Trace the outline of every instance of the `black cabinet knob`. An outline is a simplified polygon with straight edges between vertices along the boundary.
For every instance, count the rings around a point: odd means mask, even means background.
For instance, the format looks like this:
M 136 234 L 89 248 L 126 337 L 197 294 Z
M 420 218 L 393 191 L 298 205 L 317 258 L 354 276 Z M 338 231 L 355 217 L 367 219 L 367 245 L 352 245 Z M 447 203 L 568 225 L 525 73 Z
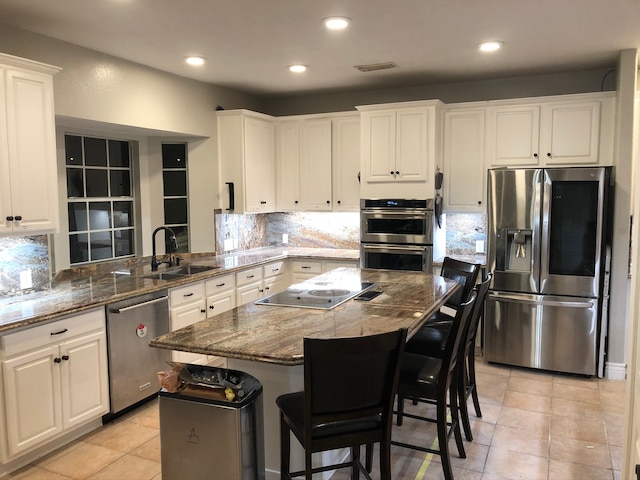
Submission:
M 339 200 L 338 199 L 337 204 L 341 204 L 341 201 Z
M 214 310 L 215 306 L 214 308 L 214 305 L 210 305 L 209 308 L 210 310 Z
M 200 313 L 204 313 L 202 314 L 206 313 L 206 310 L 204 309 L 199 310 L 202 312 Z
M 298 200 L 296 200 L 293 202 L 297 205 L 299 203 Z
M 399 171 L 395 171 L 396 176 L 397 175 L 401 173 Z
M 477 204 L 480 205 L 482 204 L 482 201 L 478 201 Z
M 538 154 L 536 153 L 533 154 L 534 158 L 538 158 Z
M 551 158 L 552 156 L 550 152 L 548 152 L 547 155 L 548 158 Z
M 330 200 L 326 200 L 328 201 L 325 203 L 330 204 L 331 203 Z
M 390 174 L 393 175 L 394 173 L 394 171 L 390 171 Z
M 62 360 L 67 361 L 69 360 L 69 356 L 67 355 L 63 355 L 62 358 Z
M 61 363 L 62 360 L 60 358 L 56 357 L 55 359 L 54 357 L 54 363 L 58 363 L 57 364 Z
M 13 221 L 14 219 L 14 217 L 12 216 L 7 216 L 6 219 L 8 221 Z
M 21 221 L 22 219 L 22 217 L 18 215 L 19 216 L 15 216 L 15 221 Z

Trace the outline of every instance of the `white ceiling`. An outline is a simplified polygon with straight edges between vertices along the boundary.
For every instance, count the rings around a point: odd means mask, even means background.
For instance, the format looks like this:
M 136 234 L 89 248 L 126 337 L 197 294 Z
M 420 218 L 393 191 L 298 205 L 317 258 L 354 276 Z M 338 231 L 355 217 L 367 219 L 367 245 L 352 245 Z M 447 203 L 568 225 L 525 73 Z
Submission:
M 0 0 L 0 22 L 19 27 L 179 75 L 259 95 L 278 95 L 425 84 L 614 67 L 620 50 L 640 47 L 640 0 L 264 0 Z M 348 16 L 352 21 L 350 29 L 340 32 L 328 32 L 322 25 L 322 18 L 335 15 Z M 399 68 L 363 74 L 353 66 L 394 61 Z M 476 44 L 488 40 L 504 41 L 504 49 L 492 54 L 479 54 Z M 188 67 L 183 60 L 186 55 L 200 55 L 209 59 L 204 67 Z M 285 68 L 294 62 L 309 65 L 309 70 L 301 75 L 293 75 Z

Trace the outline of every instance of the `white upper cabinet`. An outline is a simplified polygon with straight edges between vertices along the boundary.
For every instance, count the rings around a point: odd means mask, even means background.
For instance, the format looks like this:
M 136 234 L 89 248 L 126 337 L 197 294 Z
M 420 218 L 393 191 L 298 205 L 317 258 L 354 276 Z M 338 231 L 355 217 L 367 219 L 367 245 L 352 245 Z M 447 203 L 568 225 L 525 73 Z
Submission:
M 610 94 L 588 94 L 560 96 L 537 103 L 513 104 L 488 108 L 488 162 L 490 166 L 549 166 L 607 164 L 612 164 L 614 95 Z
M 403 197 L 401 198 L 433 198 L 435 159 L 439 152 L 437 147 L 438 131 L 437 118 L 440 101 L 429 101 L 365 106 L 357 107 L 361 114 L 361 160 L 362 174 L 361 197 L 366 198 Z
M 254 213 L 275 211 L 275 129 L 273 117 L 244 110 L 218 111 L 218 154 L 221 172 L 221 184 L 223 213 Z M 235 195 L 231 196 L 231 185 Z M 232 209 L 230 206 L 232 199 L 234 204 Z
M 332 128 L 331 119 L 320 119 L 306 120 L 302 121 L 300 153 L 300 178 L 302 205 L 304 211 L 331 211 L 332 142 Z
M 7 55 L 0 54 L 0 234 L 18 234 L 51 233 L 59 230 L 58 191 L 52 76 L 59 68 Z
M 469 109 L 453 109 L 444 113 L 443 170 L 444 175 L 443 192 L 444 212 L 483 212 L 486 187 L 486 178 L 484 158 L 485 150 L 485 109 L 477 108 Z
M 359 211 L 360 207 L 360 124 L 359 115 L 333 119 L 333 151 L 332 160 L 333 178 L 332 185 L 333 211 Z
M 277 120 L 277 201 L 278 211 L 359 211 L 359 203 L 360 193 L 358 177 L 360 166 L 360 143 L 359 116 L 338 114 L 333 115 L 289 117 Z

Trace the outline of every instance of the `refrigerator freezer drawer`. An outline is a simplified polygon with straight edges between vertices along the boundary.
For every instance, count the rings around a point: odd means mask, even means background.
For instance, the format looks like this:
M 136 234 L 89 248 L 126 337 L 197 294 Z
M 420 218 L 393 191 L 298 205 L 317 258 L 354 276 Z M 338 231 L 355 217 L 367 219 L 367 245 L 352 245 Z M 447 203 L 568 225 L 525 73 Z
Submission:
M 590 375 L 596 375 L 597 323 L 598 299 L 517 294 L 490 292 L 486 301 L 485 324 L 485 357 L 487 361 L 554 371 Z

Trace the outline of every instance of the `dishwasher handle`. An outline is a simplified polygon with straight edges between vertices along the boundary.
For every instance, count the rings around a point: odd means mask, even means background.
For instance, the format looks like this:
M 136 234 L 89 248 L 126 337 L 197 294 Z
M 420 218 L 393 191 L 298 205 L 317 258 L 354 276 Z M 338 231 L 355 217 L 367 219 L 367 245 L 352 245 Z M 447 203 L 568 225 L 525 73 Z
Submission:
M 110 313 L 118 314 L 123 313 L 152 304 L 168 300 L 170 296 L 164 296 L 147 301 L 135 304 L 121 308 L 113 309 L 109 309 Z

